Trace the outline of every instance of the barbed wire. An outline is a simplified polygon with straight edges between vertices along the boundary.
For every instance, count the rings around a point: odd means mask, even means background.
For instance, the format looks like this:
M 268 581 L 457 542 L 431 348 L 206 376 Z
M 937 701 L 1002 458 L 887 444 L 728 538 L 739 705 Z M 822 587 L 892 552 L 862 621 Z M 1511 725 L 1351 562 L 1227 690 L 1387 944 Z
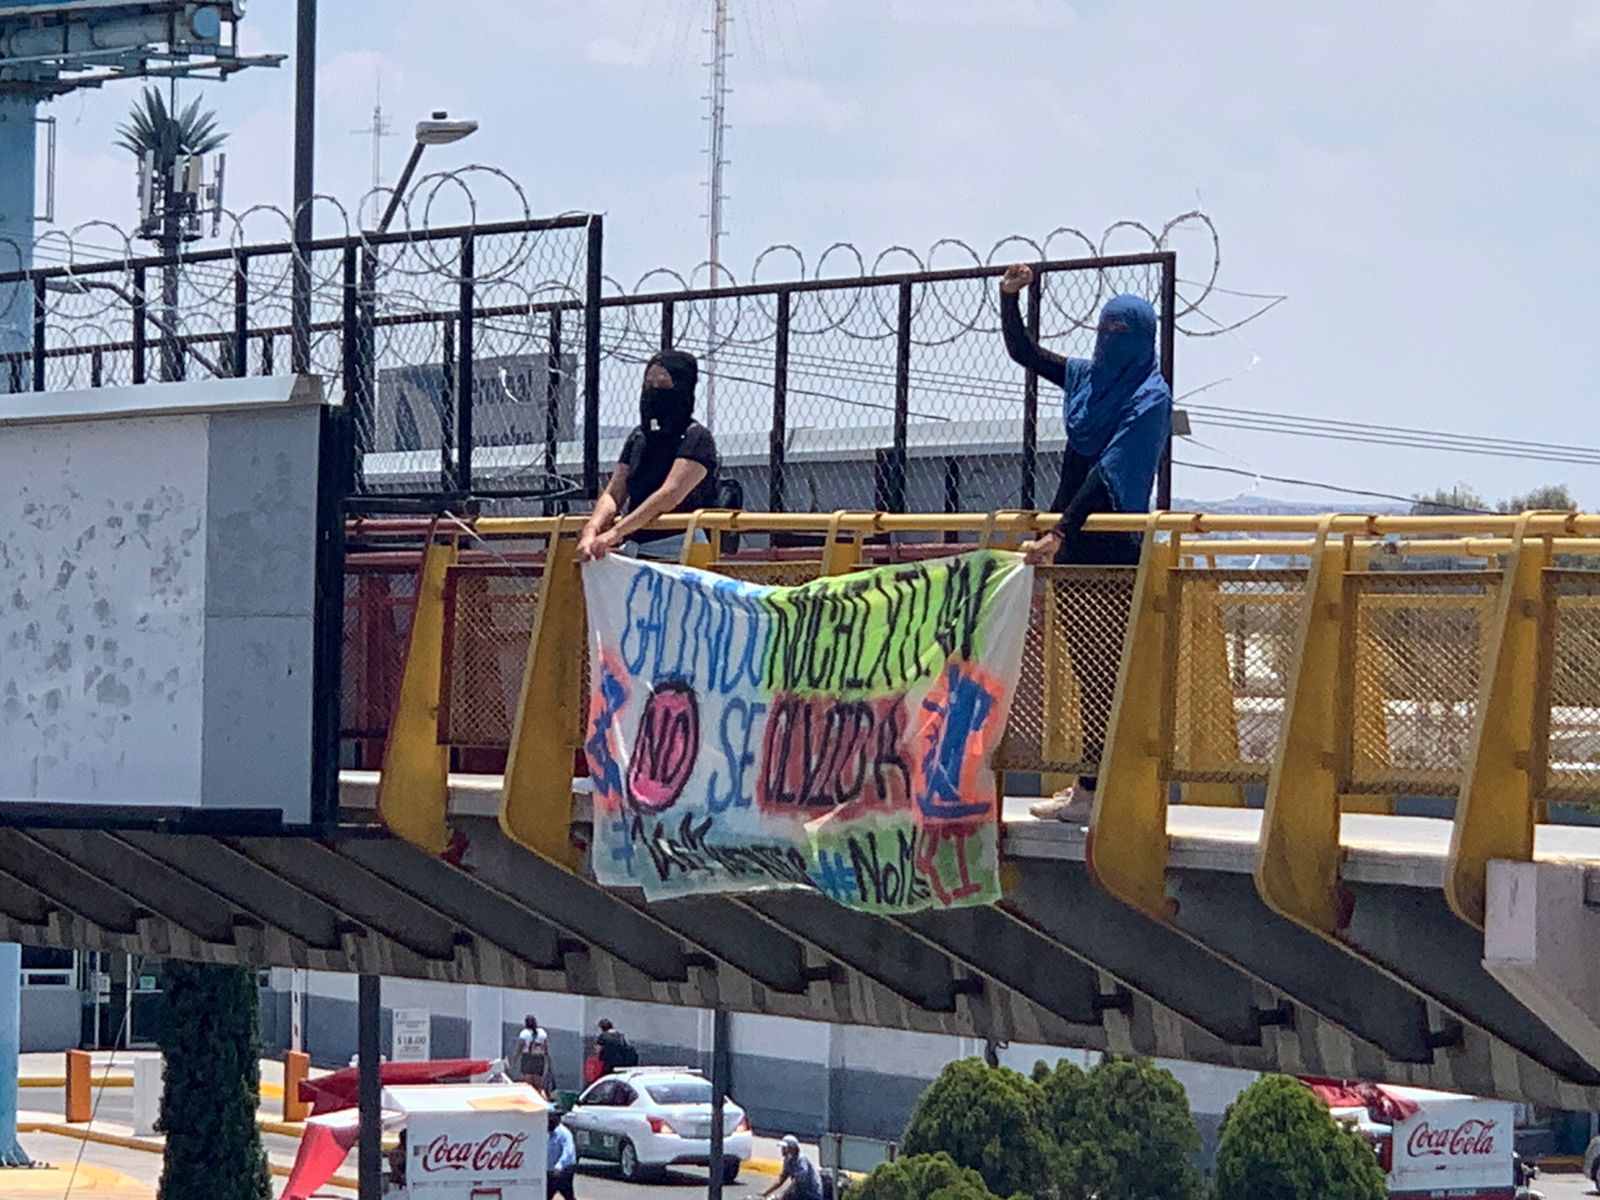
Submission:
M 603 286 L 612 297 L 661 299 L 664 292 L 856 279 L 966 267 L 996 268 L 1017 260 L 1036 262 L 1171 250 L 1181 238 L 1203 246 L 1199 267 L 1186 255 L 1177 289 L 1176 328 L 1187 337 L 1214 337 L 1235 331 L 1285 301 L 1286 295 L 1221 288 L 1221 237 L 1210 215 L 1193 209 L 1154 227 L 1133 219 L 1114 222 L 1096 236 L 1066 225 L 1039 237 L 1011 233 L 981 251 L 967 240 L 941 237 L 923 252 L 898 244 L 870 255 L 851 242 L 833 242 L 812 261 L 793 243 L 775 243 L 756 254 L 744 279 L 723 264 L 699 263 L 686 274 L 666 266 L 644 272 L 631 287 L 606 274 Z M 443 289 L 463 282 L 459 248 L 436 234 L 443 228 L 475 229 L 492 212 L 496 221 L 532 222 L 533 212 L 524 189 L 507 173 L 490 165 L 473 164 L 424 175 L 397 199 L 392 188 L 373 188 L 350 208 L 336 196 L 318 193 L 307 202 L 315 224 L 339 238 L 357 238 L 373 259 L 381 290 L 393 304 L 425 312 Z M 288 296 L 292 275 L 303 260 L 310 269 L 313 295 L 338 292 L 343 283 L 337 259 L 318 269 L 317 255 L 303 255 L 294 244 L 295 212 L 278 205 L 259 204 L 217 214 L 218 242 L 231 251 L 270 245 L 285 251 L 251 263 L 257 273 L 270 272 L 252 285 L 264 295 Z M 136 244 L 145 239 L 106 220 L 91 220 L 67 230 L 49 230 L 27 245 L 0 237 L 0 273 L 37 267 L 94 268 L 92 279 L 103 279 L 109 265 L 153 257 Z M 529 231 L 474 262 L 473 282 L 480 287 L 517 279 L 530 304 L 581 301 L 579 281 L 569 268 L 548 279 L 526 278 L 540 233 Z M 176 316 L 185 333 L 195 332 L 204 312 L 231 303 L 237 266 L 233 259 L 183 260 L 175 269 L 181 280 Z M 895 336 L 895 315 L 885 311 L 881 293 L 826 297 L 805 333 L 839 332 L 868 340 Z M 958 309 L 942 291 L 929 294 L 944 320 L 942 332 L 922 337 L 925 345 L 973 333 L 998 333 L 998 309 L 991 290 L 977 291 Z M 719 330 L 710 350 L 738 343 L 749 330 L 749 308 L 760 314 L 766 340 L 775 321 L 772 295 L 730 296 L 719 302 Z M 1072 303 L 1046 289 L 1044 307 L 1060 326 L 1045 335 L 1093 329 L 1108 289 L 1103 273 L 1090 294 L 1076 288 Z M 71 315 L 80 325 L 117 308 L 121 298 L 102 288 L 109 298 L 93 306 L 46 297 L 47 316 Z M 12 287 L 0 296 L 0 324 L 20 326 L 22 296 Z M 1207 308 L 1221 296 L 1249 302 L 1244 315 L 1225 319 Z M 372 240 L 378 218 L 393 202 L 395 211 L 381 244 Z M 416 287 L 394 287 L 401 277 L 416 281 Z M 56 297 L 77 295 L 69 286 L 56 289 Z
M 36 284 L 44 305 L 44 383 L 49 390 L 131 382 L 150 366 L 135 350 L 160 356 L 160 377 L 193 376 L 282 371 L 290 360 L 294 278 L 310 279 L 311 367 L 334 397 L 348 381 L 349 271 L 359 271 L 360 296 L 371 305 L 366 403 L 357 409 L 360 445 L 383 460 L 374 470 L 419 485 L 453 471 L 464 298 L 472 300 L 475 478 L 524 486 L 533 476 L 560 476 L 550 455 L 569 455 L 579 429 L 594 424 L 603 440 L 632 423 L 639 363 L 666 339 L 701 355 L 719 436 L 822 429 L 841 444 L 878 440 L 893 413 L 974 442 L 973 477 L 1003 472 L 1004 451 L 1026 409 L 1023 381 L 1002 347 L 997 274 L 1010 261 L 1067 264 L 1039 273 L 1039 339 L 1065 354 L 1087 352 L 1105 300 L 1131 290 L 1160 304 L 1165 267 L 1155 254 L 1180 249 L 1184 273 L 1175 282 L 1174 326 L 1188 337 L 1217 336 L 1257 319 L 1285 297 L 1224 286 L 1217 227 L 1198 210 L 1156 226 L 1121 220 L 1095 236 L 1064 226 L 1039 237 L 1010 235 L 984 247 L 944 237 L 922 250 L 899 244 L 876 251 L 837 241 L 814 257 L 789 242 L 760 250 L 742 275 L 727 265 L 645 271 L 629 286 L 605 274 L 597 330 L 586 327 L 590 227 L 584 214 L 536 221 L 523 189 L 503 171 L 476 165 L 424 176 L 402 196 L 377 188 L 352 205 L 324 195 L 308 202 L 319 237 L 309 250 L 294 244 L 294 213 L 268 204 L 220 214 L 212 248 L 166 260 L 145 250 L 149 240 L 103 220 L 48 232 L 26 247 L 0 239 L 0 271 L 40 267 L 30 281 L 0 288 L 0 390 L 26 388 Z M 861 471 L 843 463 L 806 472 L 804 488 L 827 481 L 861 492 Z M 782 340 L 789 412 L 780 419 L 772 376 Z M 593 363 L 581 352 L 589 332 L 597 333 L 602 356 Z
M 842 241 L 828 245 L 808 272 L 805 253 L 792 243 L 775 243 L 755 255 L 747 279 L 741 279 L 725 265 L 702 260 L 688 275 L 666 266 L 645 271 L 630 288 L 608 274 L 604 280 L 614 296 L 663 299 L 668 292 L 743 286 L 775 286 L 789 282 L 866 279 L 963 267 L 995 269 L 1017 262 L 1032 263 L 1170 251 L 1181 234 L 1198 233 L 1206 248 L 1198 270 L 1188 258 L 1182 263 L 1186 276 L 1177 280 L 1176 328 L 1187 337 L 1215 337 L 1236 331 L 1288 299 L 1286 294 L 1243 291 L 1219 286 L 1222 262 L 1220 234 L 1209 214 L 1192 209 L 1154 229 L 1136 220 L 1121 220 L 1107 227 L 1097 238 L 1070 226 L 1058 227 L 1039 239 L 1016 233 L 998 239 L 982 254 L 968 241 L 948 237 L 937 240 L 924 253 L 897 243 L 869 257 L 855 244 Z M 1078 331 L 1096 327 L 1099 307 L 1106 299 L 1105 272 L 1101 272 L 1101 285 L 1089 299 L 1068 310 L 1058 299 L 1046 298 L 1047 305 Z M 1209 301 L 1221 296 L 1252 301 L 1252 308 L 1242 317 L 1225 321 L 1204 310 Z M 998 308 L 990 305 L 992 312 L 961 317 L 945 310 L 964 332 L 998 332 Z M 781 276 L 763 272 L 767 263 L 781 255 L 791 258 L 795 270 Z M 810 332 L 824 332 L 844 326 L 850 313 L 835 313 L 833 325 Z M 1200 315 L 1208 324 L 1202 329 L 1184 318 Z M 893 335 L 893 317 L 884 318 L 887 335 Z M 841 272 L 829 267 L 842 259 L 849 267 Z M 672 288 L 653 286 L 658 279 L 670 281 Z M 1136 245 L 1117 245 L 1131 234 Z

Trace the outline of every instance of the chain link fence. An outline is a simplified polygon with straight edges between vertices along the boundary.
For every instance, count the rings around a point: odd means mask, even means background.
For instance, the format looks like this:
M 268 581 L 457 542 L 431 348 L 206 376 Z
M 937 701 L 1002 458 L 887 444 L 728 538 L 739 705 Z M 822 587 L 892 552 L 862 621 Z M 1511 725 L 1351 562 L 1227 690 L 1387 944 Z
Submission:
M 357 490 L 458 497 L 507 487 L 527 493 L 578 492 L 582 483 L 555 474 L 559 448 L 576 449 L 581 471 L 583 417 L 597 399 L 588 382 L 598 350 L 585 333 L 600 287 L 601 225 L 598 217 L 578 216 L 322 239 L 304 248 L 285 242 L 117 261 L 87 261 L 0 274 L 0 392 L 48 391 L 304 371 L 321 377 L 325 396 L 345 407 L 351 419 Z M 295 274 L 302 269 L 306 280 L 303 348 L 295 312 Z
M 963 511 L 1050 506 L 1065 445 L 1058 390 L 1010 361 L 1000 332 L 999 265 L 602 296 L 600 219 L 581 216 L 322 239 L 301 252 L 290 242 L 150 258 L 78 263 L 0 275 L 1 324 L 13 335 L 0 357 L 0 391 L 55 390 L 283 372 L 303 363 L 351 413 L 357 491 L 414 497 L 576 500 L 596 494 L 635 423 L 643 363 L 664 345 L 691 351 L 702 361 L 699 415 L 717 436 L 725 475 L 740 484 L 746 507 L 779 511 Z M 1037 263 L 1035 283 L 1021 296 L 1022 322 L 1043 347 L 1063 355 L 1089 355 L 1101 305 L 1116 293 L 1143 295 L 1159 309 L 1164 368 L 1171 373 L 1177 301 L 1173 252 Z M 307 277 L 304 346 L 300 350 L 294 299 L 297 269 Z
M 1470 743 L 1501 577 L 1497 571 L 1437 571 L 1353 573 L 1345 577 L 1346 600 L 1353 614 L 1346 697 L 1340 701 L 1351 706 L 1350 739 L 1343 753 L 1349 790 L 1358 793 L 1407 793 L 1455 797 Z
M 965 269 L 606 297 L 601 306 L 600 428 L 602 471 L 614 462 L 622 441 L 638 419 L 637 400 L 643 367 L 652 354 L 668 346 L 694 353 L 702 364 L 698 414 L 717 437 L 725 475 L 739 482 L 746 508 L 817 513 L 839 509 L 938 512 L 1047 507 L 1054 496 L 1065 441 L 1059 390 L 1012 363 L 1002 338 L 998 266 Z M 1067 357 L 1091 353 L 1101 305 L 1113 295 L 1133 292 L 1155 304 L 1163 326 L 1163 362 L 1171 371 L 1175 256 L 1165 253 L 1038 264 L 1035 284 L 1021 299 L 1024 324 L 1045 348 Z

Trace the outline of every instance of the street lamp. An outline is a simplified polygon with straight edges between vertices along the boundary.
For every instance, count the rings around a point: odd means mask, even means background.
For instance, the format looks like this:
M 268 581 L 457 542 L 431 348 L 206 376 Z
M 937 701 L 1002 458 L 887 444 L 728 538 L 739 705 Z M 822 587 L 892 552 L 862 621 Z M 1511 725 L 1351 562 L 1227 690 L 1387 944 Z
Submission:
M 56 276 L 45 279 L 45 290 L 59 294 L 84 295 L 93 290 L 107 291 L 116 296 L 132 310 L 138 308 L 138 302 L 132 294 L 118 284 L 109 281 L 80 278 L 73 276 Z M 183 344 L 177 330 L 167 323 L 163 316 L 146 311 L 146 317 L 175 345 L 182 345 L 185 352 L 194 358 L 210 371 L 215 378 L 223 378 L 232 374 L 222 370 L 218 365 L 192 346 Z
M 423 152 L 427 146 L 449 144 L 463 139 L 478 130 L 478 122 L 469 120 L 451 120 L 445 111 L 434 111 L 428 120 L 419 121 L 415 128 L 415 143 L 395 187 L 389 203 L 375 231 L 381 233 L 386 231 L 410 182 Z

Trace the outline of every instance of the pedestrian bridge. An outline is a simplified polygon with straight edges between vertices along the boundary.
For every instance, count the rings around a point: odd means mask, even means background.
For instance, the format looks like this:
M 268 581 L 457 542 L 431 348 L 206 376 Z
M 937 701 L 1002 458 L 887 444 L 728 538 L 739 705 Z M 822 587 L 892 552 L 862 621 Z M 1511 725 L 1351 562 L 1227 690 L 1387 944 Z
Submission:
M 1600 802 L 1600 516 L 1219 516 L 1093 517 L 1090 529 L 1143 537 L 1138 568 L 1041 567 L 1011 724 L 996 756 L 1004 791 L 1002 904 L 892 919 L 863 915 L 804 891 L 658 901 L 597 886 L 588 870 L 589 799 L 579 763 L 587 710 L 584 613 L 573 552 L 582 518 L 357 519 L 347 529 L 341 821 L 312 840 L 271 828 L 220 833 L 17 827 L 0 830 L 0 937 L 33 943 L 514 986 L 1199 1060 L 1248 1068 L 1401 1081 L 1574 1109 L 1600 1108 L 1600 828 L 1582 821 Z M 1036 514 L 704 513 L 661 522 L 694 529 L 687 560 L 731 576 L 780 584 L 977 546 L 1015 547 L 1050 521 Z M 1099 774 L 1098 804 L 1086 829 L 1031 818 L 1027 799 L 1082 771 Z

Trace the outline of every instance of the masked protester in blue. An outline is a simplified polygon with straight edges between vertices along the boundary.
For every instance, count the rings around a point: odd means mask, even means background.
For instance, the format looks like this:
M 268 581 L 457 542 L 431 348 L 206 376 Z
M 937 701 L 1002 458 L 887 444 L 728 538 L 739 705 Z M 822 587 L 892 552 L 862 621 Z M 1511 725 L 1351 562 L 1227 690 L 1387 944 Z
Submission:
M 664 351 L 651 358 L 646 367 L 640 403 L 640 424 L 629 434 L 612 475 L 580 537 L 578 555 L 584 561 L 601 558 L 620 547 L 630 553 L 647 544 L 655 557 L 677 557 L 674 545 L 681 545 L 682 535 L 648 530 L 648 524 L 660 515 L 716 506 L 719 458 L 711 432 L 692 418 L 699 367 L 693 355 L 679 351 Z
M 1032 268 L 1016 264 L 1007 270 L 1000 284 L 1002 328 L 1008 353 L 1013 360 L 1062 389 L 1067 446 L 1052 510 L 1063 514 L 1051 532 L 1024 547 L 1029 562 L 1105 566 L 1137 565 L 1141 546 L 1137 535 L 1084 533 L 1084 520 L 1094 512 L 1139 513 L 1149 510 L 1151 492 L 1171 428 L 1171 392 L 1159 370 L 1156 348 L 1157 318 L 1151 303 L 1131 294 L 1114 297 L 1102 309 L 1092 359 L 1066 358 L 1040 347 L 1025 330 L 1018 295 L 1033 282 Z M 1066 623 L 1068 647 L 1081 695 L 1083 759 L 1098 763 L 1114 696 L 1129 596 L 1117 589 L 1117 611 L 1104 610 Z M 1033 806 L 1034 816 L 1082 824 L 1090 818 L 1097 779 L 1085 774 L 1076 784 Z

